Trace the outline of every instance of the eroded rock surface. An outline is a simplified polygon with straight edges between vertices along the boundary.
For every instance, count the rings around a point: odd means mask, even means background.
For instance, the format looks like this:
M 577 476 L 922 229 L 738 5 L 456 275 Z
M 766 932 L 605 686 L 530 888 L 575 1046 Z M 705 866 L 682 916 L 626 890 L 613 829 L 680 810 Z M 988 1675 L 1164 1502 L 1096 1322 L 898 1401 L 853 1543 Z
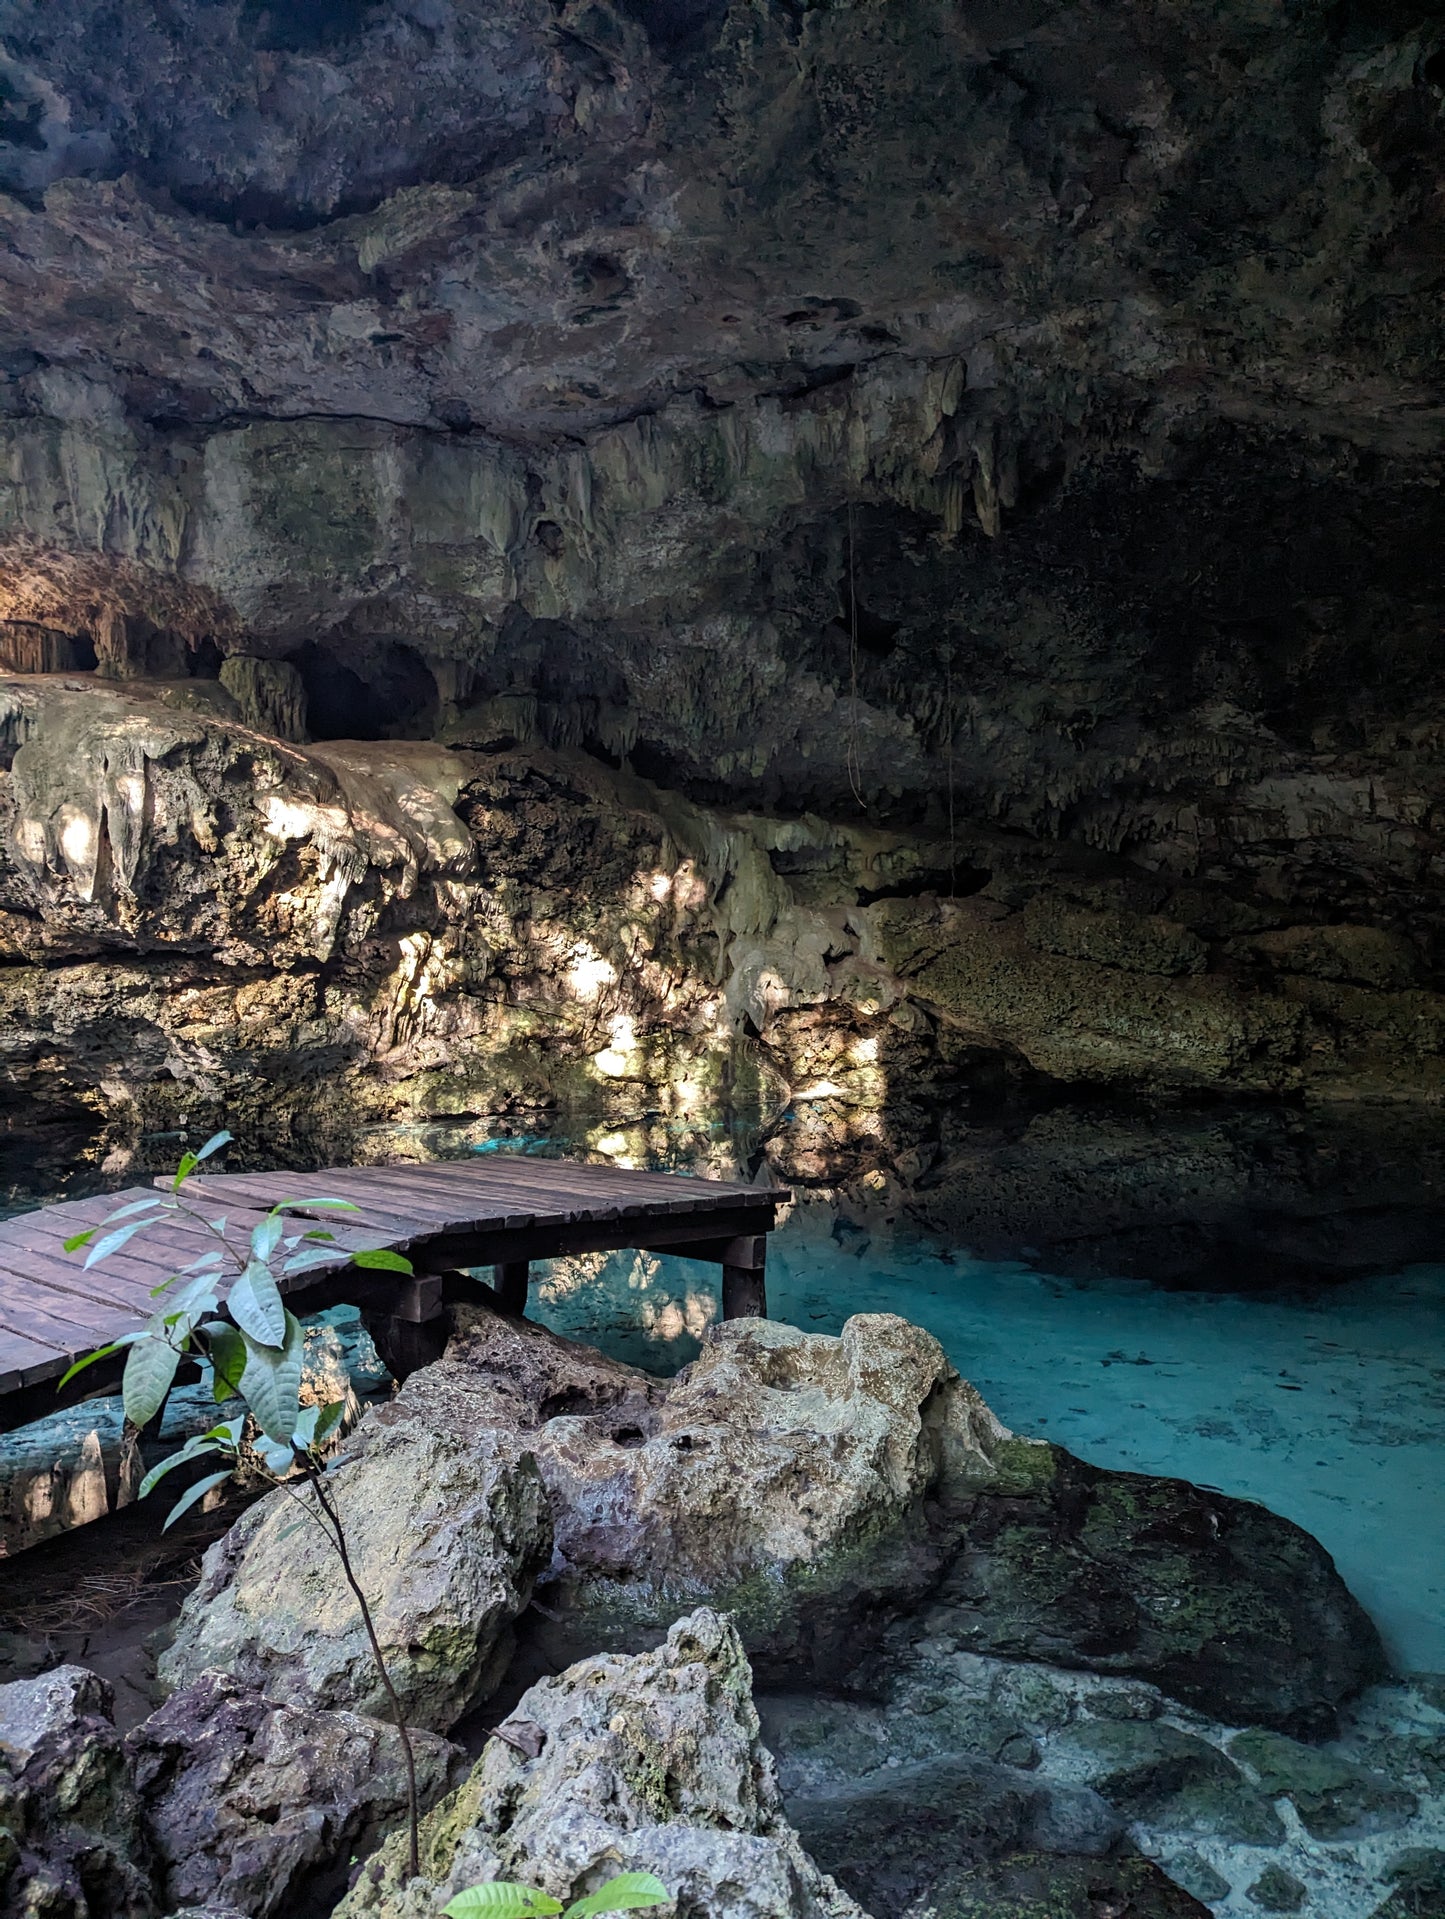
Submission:
M 0 1686 L 0 1899 L 5 1911 L 54 1919 L 151 1919 L 154 1912 L 140 1805 L 128 1775 L 122 1742 L 111 1720 L 112 1691 L 105 1681 L 83 1668 L 62 1665 L 37 1677 Z
M 543 1592 L 549 1612 L 561 1610 L 557 1647 L 635 1643 L 684 1604 L 702 1601 L 731 1609 L 761 1670 L 871 1685 L 879 1632 L 929 1597 L 928 1631 L 962 1648 L 1151 1679 L 1186 1701 L 1241 1723 L 1327 1724 L 1336 1704 L 1385 1671 L 1377 1633 L 1314 1539 L 1265 1509 L 1173 1481 L 1093 1469 L 1056 1447 L 1010 1434 L 952 1368 L 934 1338 L 892 1315 L 855 1315 L 837 1339 L 774 1322 L 731 1321 L 710 1330 L 701 1357 L 669 1385 L 537 1329 L 484 1311 L 471 1317 L 442 1362 L 414 1376 L 376 1422 L 394 1435 L 504 1426 L 534 1454 L 554 1512 L 556 1555 Z
M 677 1621 L 654 1652 L 588 1659 L 529 1689 L 486 1750 L 469 1780 L 429 1817 L 423 1834 L 423 1877 L 408 1883 L 404 1850 L 392 1841 L 367 1865 L 338 1911 L 338 1919 L 437 1914 L 455 1892 L 488 1879 L 519 1880 L 567 1901 L 621 1870 L 655 1872 L 682 1908 L 733 1919 L 859 1919 L 859 1908 L 809 1860 L 786 1816 L 770 1756 L 760 1741 L 749 1666 L 735 1628 L 705 1608 Z
M 160 1905 L 235 1907 L 252 1919 L 285 1913 L 328 1872 L 372 1851 L 385 1833 L 405 1818 L 408 1788 L 395 1726 L 357 1715 L 275 1703 L 218 1672 L 208 1672 L 178 1692 L 127 1738 L 127 1754 L 153 1855 Z M 463 1755 L 446 1741 L 416 1728 L 412 1735 L 421 1803 L 430 1805 L 452 1784 Z
M 328 1476 L 392 1679 L 412 1724 L 445 1731 L 498 1680 L 511 1648 L 511 1625 L 527 1604 L 551 1546 L 551 1517 L 541 1479 L 528 1449 L 510 1434 L 493 1430 L 402 1431 L 373 1428 L 363 1451 Z M 167 1685 L 180 1688 L 214 1667 L 284 1704 L 386 1715 L 388 1706 L 355 1600 L 342 1577 L 334 1551 L 287 1491 L 278 1489 L 251 1508 L 206 1555 L 199 1584 L 189 1596 L 158 1669 Z
M 400 1432 L 471 1429 L 484 1422 L 508 1423 L 534 1454 L 553 1509 L 556 1549 L 545 1591 L 547 1609 L 565 1614 L 562 1645 L 632 1647 L 665 1628 L 681 1606 L 705 1601 L 734 1613 L 755 1662 L 837 1676 L 892 1615 L 917 1603 L 940 1576 L 956 1540 L 956 1506 L 972 1486 L 1008 1480 L 1011 1453 L 1022 1449 L 953 1370 L 933 1337 L 891 1315 L 856 1315 L 839 1338 L 811 1336 L 778 1322 L 733 1321 L 713 1330 L 701 1357 L 671 1384 L 623 1367 L 533 1327 L 480 1312 L 440 1364 L 414 1376 L 377 1421 Z

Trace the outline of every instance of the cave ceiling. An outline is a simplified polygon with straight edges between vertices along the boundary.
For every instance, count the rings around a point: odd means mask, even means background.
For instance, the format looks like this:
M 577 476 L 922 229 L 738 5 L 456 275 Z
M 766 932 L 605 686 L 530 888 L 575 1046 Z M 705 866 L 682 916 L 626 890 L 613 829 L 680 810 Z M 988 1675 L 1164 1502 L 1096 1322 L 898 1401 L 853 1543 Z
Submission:
M 949 800 L 1011 826 L 1170 849 L 1209 795 L 1267 778 L 1403 781 L 1417 804 L 1439 730 L 1445 416 L 1440 387 L 1445 19 L 1437 0 L 961 0 L 289 0 L 0 0 L 0 539 L 0 617 L 28 630 L 175 633 L 196 661 L 236 652 L 297 664 L 325 730 L 433 732 L 465 745 L 508 731 L 583 746 L 708 799 L 906 817 Z

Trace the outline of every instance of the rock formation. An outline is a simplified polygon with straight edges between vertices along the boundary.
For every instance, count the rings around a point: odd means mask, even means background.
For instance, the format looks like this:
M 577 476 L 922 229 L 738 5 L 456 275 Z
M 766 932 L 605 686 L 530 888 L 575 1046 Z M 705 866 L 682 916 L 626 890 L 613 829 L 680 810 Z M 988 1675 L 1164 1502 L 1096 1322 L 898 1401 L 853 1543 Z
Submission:
M 396 1728 L 361 1715 L 273 1703 L 222 1674 L 210 1671 L 176 1694 L 127 1738 L 127 1755 L 153 1855 L 160 1910 L 173 1903 L 188 1909 L 211 1903 L 238 1908 L 251 1919 L 267 1919 L 291 1910 L 296 1897 L 355 1856 L 366 1856 L 405 1815 L 408 1794 Z M 422 1804 L 435 1802 L 455 1777 L 463 1755 L 446 1741 L 415 1728 L 411 1734 Z
M 405 1851 L 391 1842 L 368 1864 L 338 1910 L 338 1918 L 435 1914 L 457 1891 L 491 1879 L 519 1880 L 567 1901 L 620 1871 L 652 1871 L 681 1907 L 728 1919 L 860 1919 L 859 1908 L 812 1864 L 788 1821 L 751 1697 L 751 1673 L 738 1636 L 725 1619 L 701 1608 L 676 1622 L 655 1652 L 588 1659 L 531 1688 L 486 1748 L 470 1779 L 429 1817 L 423 1834 L 423 1877 L 408 1881 Z
M 411 1723 L 444 1731 L 499 1681 L 511 1651 L 511 1624 L 529 1603 L 534 1578 L 547 1561 L 551 1543 L 551 1515 L 532 1456 L 510 1436 L 494 1430 L 413 1432 L 373 1428 L 359 1457 L 336 1466 L 330 1482 L 358 1579 L 366 1590 L 390 1676 Z M 275 1701 L 384 1715 L 389 1706 L 356 1603 L 341 1576 L 333 1547 L 286 1489 L 276 1489 L 253 1507 L 206 1555 L 200 1581 L 188 1597 L 174 1639 L 159 1661 L 162 1680 L 178 1687 L 216 1666 Z
M 219 1107 L 286 1140 L 383 1116 L 553 1102 L 642 1110 L 685 1088 L 808 1108 L 800 1165 L 877 1138 L 884 1175 L 948 1152 L 934 1115 L 972 1093 L 1069 1089 L 1425 1101 L 1440 1094 L 1438 663 L 1441 428 L 1435 167 L 1445 68 L 1437 23 L 1402 6 L 1086 5 L 674 0 L 506 0 L 481 20 L 451 0 L 142 3 L 13 0 L 0 11 L 4 82 L 0 282 L 0 661 L 70 680 L 22 688 L 1 886 L 7 1071 L 33 1117 L 110 1119 L 124 1142 Z
M 771 1677 L 874 1690 L 884 1630 L 931 1599 L 928 1631 L 961 1647 L 1146 1678 L 1235 1723 L 1327 1727 L 1336 1704 L 1385 1671 L 1377 1635 L 1317 1544 L 1266 1510 L 1180 1483 L 1091 1469 L 1056 1447 L 1008 1434 L 927 1334 L 890 1315 L 857 1315 L 837 1339 L 771 1322 L 734 1321 L 711 1330 L 701 1358 L 669 1385 L 535 1328 L 482 1313 L 440 1362 L 412 1376 L 393 1404 L 372 1414 L 334 1477 L 376 1587 L 401 1689 L 418 1721 L 444 1730 L 484 1691 L 494 1649 L 528 1600 L 545 1528 L 535 1509 L 544 1487 L 554 1548 L 531 1633 L 555 1663 L 601 1645 L 629 1651 L 656 1638 L 684 1606 L 705 1602 L 731 1611 L 758 1668 Z M 160 1670 L 173 1685 L 215 1664 L 281 1698 L 379 1710 L 354 1608 L 337 1586 L 321 1543 L 296 1538 L 290 1502 L 274 1493 L 213 1549 Z

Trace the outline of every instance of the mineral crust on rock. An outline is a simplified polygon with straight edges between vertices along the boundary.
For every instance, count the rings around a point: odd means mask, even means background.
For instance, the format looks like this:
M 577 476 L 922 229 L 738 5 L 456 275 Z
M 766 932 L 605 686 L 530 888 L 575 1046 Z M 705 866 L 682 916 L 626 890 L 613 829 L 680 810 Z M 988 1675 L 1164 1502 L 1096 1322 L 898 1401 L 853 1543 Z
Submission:
M 460 1889 L 492 1879 L 519 1880 L 567 1901 L 623 1870 L 656 1873 L 682 1911 L 707 1913 L 710 1919 L 859 1919 L 860 1908 L 814 1866 L 788 1822 L 770 1756 L 760 1741 L 748 1663 L 735 1628 L 706 1608 L 673 1623 L 663 1644 L 648 1653 L 587 1659 L 529 1689 L 488 1746 L 468 1781 L 428 1817 L 423 1833 L 422 1878 L 408 1882 L 405 1849 L 393 1839 L 364 1867 L 336 1919 L 387 1919 L 436 1914 Z

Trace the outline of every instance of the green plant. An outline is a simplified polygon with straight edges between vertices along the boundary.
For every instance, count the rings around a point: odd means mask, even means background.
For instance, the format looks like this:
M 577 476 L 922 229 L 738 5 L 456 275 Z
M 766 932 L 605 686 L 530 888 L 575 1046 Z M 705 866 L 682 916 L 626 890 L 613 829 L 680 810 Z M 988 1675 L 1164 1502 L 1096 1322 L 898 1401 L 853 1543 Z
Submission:
M 589 1919 L 593 1915 L 637 1910 L 665 1903 L 672 1897 L 652 1874 L 634 1872 L 617 1875 L 595 1891 L 565 1907 L 550 1895 L 519 1883 L 500 1881 L 486 1882 L 460 1892 L 443 1909 L 444 1919 L 550 1919 L 554 1915 L 563 1915 L 565 1919 Z
M 224 1130 L 182 1157 L 168 1191 L 124 1204 L 102 1224 L 64 1241 L 68 1253 L 87 1247 L 86 1269 L 119 1252 L 133 1237 L 178 1215 L 200 1226 L 217 1242 L 151 1291 L 158 1307 L 141 1328 L 75 1362 L 60 1382 L 61 1387 L 88 1365 L 127 1348 L 121 1393 L 127 1420 L 139 1430 L 160 1414 L 182 1362 L 191 1357 L 210 1370 L 216 1404 L 239 1397 L 247 1410 L 193 1437 L 147 1472 L 139 1490 L 142 1498 L 174 1469 L 213 1457 L 225 1463 L 188 1487 L 165 1520 L 166 1527 L 237 1471 L 249 1412 L 259 1430 L 253 1449 L 262 1471 L 322 1532 L 360 1609 L 369 1647 L 396 1723 L 407 1775 L 411 1871 L 418 1874 L 419 1816 L 414 1754 L 399 1696 L 388 1671 L 366 1595 L 356 1577 L 343 1524 L 326 1476 L 323 1448 L 341 1420 L 345 1404 L 299 1406 L 305 1332 L 282 1298 L 279 1283 L 334 1260 L 334 1235 L 322 1226 L 287 1232 L 296 1209 L 354 1211 L 352 1203 L 341 1199 L 282 1200 L 252 1230 L 244 1253 L 225 1238 L 226 1220 L 196 1209 L 186 1184 L 193 1171 L 233 1137 Z M 352 1265 L 409 1274 L 414 1270 L 406 1258 L 385 1248 L 351 1252 Z M 221 1305 L 220 1283 L 228 1261 L 238 1269 Z

